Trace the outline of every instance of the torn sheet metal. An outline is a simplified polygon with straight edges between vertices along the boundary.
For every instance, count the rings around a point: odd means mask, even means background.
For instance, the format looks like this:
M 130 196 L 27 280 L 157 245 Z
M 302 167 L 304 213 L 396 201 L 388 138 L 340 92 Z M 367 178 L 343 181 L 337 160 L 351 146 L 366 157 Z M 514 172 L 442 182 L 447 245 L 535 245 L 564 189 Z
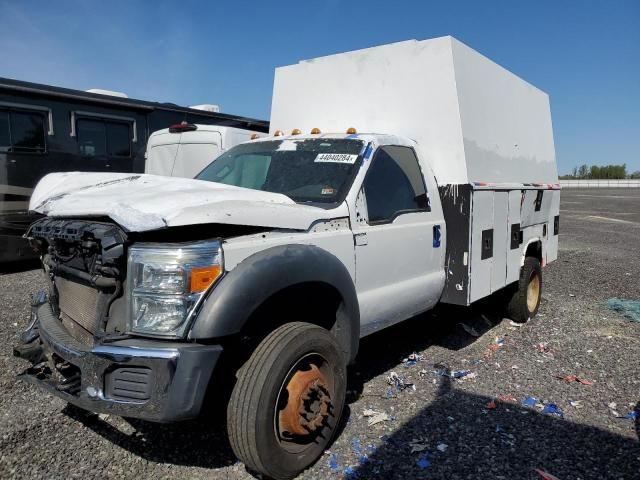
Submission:
M 205 181 L 137 174 L 68 172 L 49 174 L 40 181 L 31 197 L 30 210 L 54 217 L 107 216 L 129 231 L 148 231 L 168 227 L 199 224 L 229 224 L 300 230 L 307 230 L 315 221 L 348 216 L 347 208 L 343 205 L 331 210 L 297 204 L 285 195 L 249 189 Z

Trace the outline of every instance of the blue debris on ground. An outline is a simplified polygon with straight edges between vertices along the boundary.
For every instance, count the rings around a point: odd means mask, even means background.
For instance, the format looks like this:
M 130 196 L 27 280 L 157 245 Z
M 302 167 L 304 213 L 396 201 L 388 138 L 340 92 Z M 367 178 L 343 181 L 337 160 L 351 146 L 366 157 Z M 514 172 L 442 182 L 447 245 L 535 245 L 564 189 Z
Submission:
M 550 403 L 546 405 L 545 405 L 543 411 L 542 409 L 542 413 L 544 413 L 554 415 L 559 417 L 563 417 L 564 415 L 563 411 L 554 403 Z
M 640 300 L 631 300 L 616 298 L 615 297 L 607 300 L 606 304 L 610 309 L 615 311 L 621 314 L 626 318 L 631 321 L 640 322 Z
M 329 466 L 332 471 L 334 471 L 338 470 L 339 466 L 338 468 L 337 454 L 333 453 L 334 454 L 331 454 L 329 461 Z
M 416 465 L 421 469 L 426 469 L 430 467 L 431 466 L 431 462 L 429 460 L 425 455 L 421 455 L 416 461 Z
M 522 400 L 521 405 L 525 407 L 535 407 L 535 406 L 537 403 L 537 401 L 535 397 L 534 397 L 529 396 Z

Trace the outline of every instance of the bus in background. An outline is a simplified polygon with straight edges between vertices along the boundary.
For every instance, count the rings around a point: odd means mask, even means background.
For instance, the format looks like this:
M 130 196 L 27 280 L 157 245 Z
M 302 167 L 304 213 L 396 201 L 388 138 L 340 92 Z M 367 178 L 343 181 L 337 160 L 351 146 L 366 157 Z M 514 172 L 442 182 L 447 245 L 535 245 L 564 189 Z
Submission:
M 21 237 L 35 217 L 28 212 L 28 203 L 33 188 L 42 177 L 51 172 L 70 171 L 90 171 L 143 173 L 145 169 L 145 152 L 150 133 L 184 122 L 188 124 L 213 125 L 248 131 L 248 134 L 268 132 L 269 125 L 267 121 L 220 113 L 217 106 L 208 104 L 184 107 L 169 103 L 161 103 L 131 99 L 122 93 L 96 89 L 83 91 L 0 78 L 0 263 L 24 259 L 33 255 L 27 241 Z

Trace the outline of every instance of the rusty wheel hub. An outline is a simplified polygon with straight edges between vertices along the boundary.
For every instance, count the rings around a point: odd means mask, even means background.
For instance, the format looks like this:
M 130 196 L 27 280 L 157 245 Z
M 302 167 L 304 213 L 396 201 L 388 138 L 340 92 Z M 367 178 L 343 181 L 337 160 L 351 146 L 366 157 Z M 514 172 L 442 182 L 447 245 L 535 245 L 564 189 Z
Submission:
M 286 432 L 292 435 L 307 435 L 315 432 L 322 427 L 329 412 L 331 401 L 328 385 L 326 379 L 316 365 L 312 364 L 308 370 L 297 370 L 287 384 L 288 400 L 286 406 L 279 412 L 280 432 Z

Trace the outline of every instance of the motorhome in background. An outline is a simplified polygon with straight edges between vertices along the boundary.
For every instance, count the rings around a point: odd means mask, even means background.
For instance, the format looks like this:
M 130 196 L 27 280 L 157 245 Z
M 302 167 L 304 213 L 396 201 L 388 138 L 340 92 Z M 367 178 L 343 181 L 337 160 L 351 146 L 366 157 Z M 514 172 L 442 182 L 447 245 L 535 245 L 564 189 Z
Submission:
M 207 104 L 190 107 L 131 99 L 122 93 L 96 89 L 85 91 L 75 90 L 0 78 L 0 262 L 17 260 L 33 255 L 27 243 L 22 237 L 27 227 L 35 218 L 27 212 L 29 198 L 36 183 L 47 173 L 64 171 L 145 172 L 144 154 L 150 133 L 182 122 L 221 126 L 252 132 L 268 132 L 268 122 L 255 119 L 220 113 L 217 106 Z
M 193 178 L 218 156 L 230 148 L 240 143 L 256 138 L 260 132 L 240 128 L 214 125 L 190 124 L 185 121 L 167 128 L 154 132 L 149 136 L 146 154 L 145 173 L 166 176 Z

